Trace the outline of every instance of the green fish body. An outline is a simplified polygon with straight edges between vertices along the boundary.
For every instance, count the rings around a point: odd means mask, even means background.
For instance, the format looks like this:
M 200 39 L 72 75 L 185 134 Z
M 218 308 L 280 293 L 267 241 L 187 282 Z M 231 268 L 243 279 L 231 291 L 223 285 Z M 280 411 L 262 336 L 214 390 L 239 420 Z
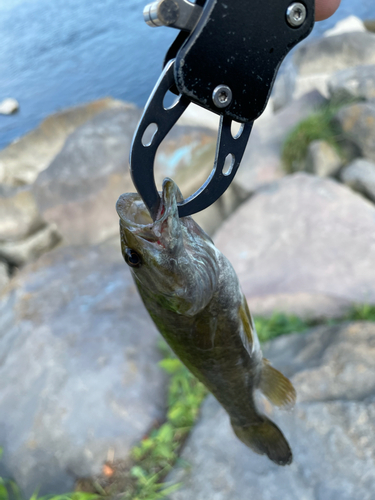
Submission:
M 178 218 L 177 202 L 182 198 L 178 188 L 172 180 L 166 179 L 163 185 L 162 201 L 157 220 L 153 222 L 139 196 L 131 193 L 122 195 L 117 202 L 117 211 L 120 217 L 121 246 L 123 255 L 130 268 L 142 299 L 151 317 L 162 335 L 175 353 L 186 366 L 210 391 L 229 414 L 233 429 L 238 438 L 255 452 L 267 455 L 271 460 L 280 465 L 291 464 L 292 454 L 287 441 L 278 427 L 256 408 L 255 390 L 259 388 L 274 405 L 291 407 L 294 403 L 296 395 L 292 384 L 263 357 L 253 321 L 236 274 L 228 260 L 221 254 L 207 234 L 190 217 Z

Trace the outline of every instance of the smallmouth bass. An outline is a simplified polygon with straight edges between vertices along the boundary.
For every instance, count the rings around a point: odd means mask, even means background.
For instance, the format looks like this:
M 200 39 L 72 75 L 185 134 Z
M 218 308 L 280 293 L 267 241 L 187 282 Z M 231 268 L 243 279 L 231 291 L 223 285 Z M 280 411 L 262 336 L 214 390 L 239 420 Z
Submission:
M 263 357 L 253 321 L 235 271 L 227 259 L 214 245 L 210 237 L 189 217 L 179 218 L 177 203 L 183 198 L 177 186 L 170 178 L 163 182 L 162 200 L 157 219 L 153 222 L 139 195 L 130 193 L 120 196 L 116 206 L 120 221 L 121 250 L 126 263 L 130 266 L 134 280 L 144 303 L 157 328 L 175 353 L 187 367 L 209 390 L 229 414 L 232 427 L 237 437 L 255 452 L 267 456 L 278 465 L 286 465 L 292 463 L 292 452 L 280 429 L 256 407 L 255 392 L 258 388 L 274 405 L 290 407 L 295 403 L 296 394 L 291 382 L 278 371 Z

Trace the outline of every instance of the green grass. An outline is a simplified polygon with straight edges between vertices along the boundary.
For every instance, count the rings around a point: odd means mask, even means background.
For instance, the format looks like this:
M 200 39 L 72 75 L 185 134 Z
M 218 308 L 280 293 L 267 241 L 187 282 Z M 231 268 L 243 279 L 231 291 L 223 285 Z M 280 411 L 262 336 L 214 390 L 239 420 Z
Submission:
M 292 173 L 301 170 L 301 165 L 307 154 L 308 147 L 310 143 L 316 140 L 324 140 L 334 147 L 340 156 L 344 159 L 345 155 L 340 145 L 341 134 L 337 126 L 332 119 L 342 105 L 326 105 L 312 113 L 310 116 L 303 120 L 292 129 L 285 141 L 282 150 L 282 162 L 287 173 Z
M 81 482 L 77 485 L 82 490 L 62 495 L 39 497 L 36 492 L 29 500 L 95 500 L 115 497 L 121 500 L 162 500 L 181 486 L 177 484 L 167 484 L 163 481 L 175 464 L 181 463 L 179 456 L 181 448 L 197 419 L 201 404 L 208 392 L 171 352 L 167 345 L 162 340 L 159 344 L 165 358 L 158 365 L 169 374 L 166 419 L 149 432 L 133 449 L 130 460 L 107 464 L 111 476 L 105 475 Z M 255 318 L 255 323 L 260 341 L 264 342 L 285 334 L 305 331 L 315 325 L 294 316 L 290 316 L 280 313 L 275 313 L 269 318 Z M 375 322 L 375 306 L 362 305 L 354 308 L 343 320 L 350 321 L 366 320 Z M 23 500 L 17 485 L 14 482 L 0 478 L 0 500 Z
M 348 321 L 366 321 L 375 322 L 375 306 L 367 305 L 369 304 L 365 304 L 363 305 L 359 305 L 355 306 L 345 319 Z
M 286 315 L 282 313 L 275 313 L 269 318 L 255 317 L 254 319 L 255 325 L 260 342 L 263 342 L 271 340 L 276 337 L 287 334 L 305 331 L 312 326 L 314 326 L 313 323 L 305 321 L 295 316 L 290 315 Z

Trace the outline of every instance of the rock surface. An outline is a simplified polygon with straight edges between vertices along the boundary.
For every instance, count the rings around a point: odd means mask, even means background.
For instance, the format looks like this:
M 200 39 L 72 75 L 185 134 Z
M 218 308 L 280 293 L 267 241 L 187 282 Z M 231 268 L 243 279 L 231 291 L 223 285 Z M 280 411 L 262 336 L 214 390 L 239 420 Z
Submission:
M 10 98 L 8 98 L 0 102 L 0 114 L 7 115 L 9 115 L 15 113 L 19 108 L 19 104 L 16 99 Z
M 61 236 L 55 224 L 46 224 L 38 231 L 21 241 L 16 241 L 0 242 L 0 256 L 10 264 L 19 267 L 23 266 L 27 263 L 35 260 L 43 254 L 51 250 L 61 242 Z
M 362 156 L 375 162 L 375 100 L 369 102 L 359 103 L 343 107 L 343 108 L 338 111 L 336 118 L 342 130 L 344 137 L 358 147 Z
M 364 66 L 358 66 L 337 72 L 328 81 L 328 89 L 331 101 L 339 103 L 356 100 L 368 100 L 375 99 L 375 64 Z
M 79 126 L 97 114 L 107 109 L 118 108 L 127 108 L 131 105 L 109 98 L 107 98 L 65 110 L 65 111 L 52 115 L 44 120 L 39 127 L 13 143 L 0 152 L 0 182 L 13 186 L 17 186 L 33 183 L 39 173 L 46 168 L 61 149 L 67 137 Z
M 76 477 L 92 476 L 100 471 L 109 451 L 117 458 L 127 458 L 130 449 L 164 413 L 165 376 L 157 364 L 160 355 L 155 345 L 159 337 L 141 302 L 126 265 L 121 257 L 118 238 L 99 247 L 62 248 L 50 253 L 21 271 L 0 298 L 0 380 L 5 381 L 0 387 L 0 442 L 4 449 L 3 459 L 0 463 L 0 476 L 14 478 L 21 487 L 27 499 L 40 486 L 39 495 L 72 491 Z
M 313 141 L 309 145 L 305 162 L 305 171 L 322 177 L 332 176 L 336 174 L 342 165 L 342 161 L 339 155 L 332 145 L 330 145 L 327 141 L 321 140 Z
M 330 327 L 322 327 L 305 334 L 297 334 L 276 339 L 265 350 L 265 355 L 281 370 L 290 377 L 297 391 L 297 403 L 294 412 L 282 412 L 274 409 L 265 401 L 265 410 L 280 427 L 290 442 L 294 457 L 292 465 L 287 467 L 279 467 L 264 457 L 255 454 L 236 439 L 230 427 L 228 416 L 212 396 L 205 402 L 200 420 L 190 436 L 182 454 L 182 459 L 190 464 L 189 468 L 176 470 L 167 480 L 184 483 L 182 488 L 170 496 L 170 500 L 210 499 L 221 500 L 241 500 L 248 498 L 265 500 L 372 500 L 375 490 L 375 366 L 373 361 L 375 354 L 375 325 L 371 323 L 354 323 Z
M 141 114 L 140 110 L 131 107 L 108 110 L 99 114 L 76 130 L 67 140 L 62 150 L 47 169 L 40 174 L 33 187 L 33 192 L 42 215 L 48 221 L 56 224 L 61 233 L 65 244 L 87 244 L 100 242 L 113 235 L 118 233 L 118 219 L 115 209 L 116 201 L 122 193 L 135 191 L 130 175 L 129 166 L 129 155 L 132 138 Z M 155 164 L 155 176 L 157 185 L 161 187 L 162 181 L 168 175 L 173 177 L 183 192 L 189 194 L 202 185 L 212 169 L 215 141 L 214 132 L 202 129 L 183 127 L 177 127 L 165 140 L 160 148 Z
M 341 180 L 347 185 L 353 189 L 365 195 L 375 203 L 375 164 L 365 159 L 358 159 L 343 169 L 340 175 Z
M 243 289 L 254 314 L 269 314 L 276 310 L 312 318 L 342 316 L 353 303 L 375 303 L 375 207 L 370 202 L 333 180 L 315 177 L 304 173 L 298 173 L 278 181 L 259 191 L 245 203 L 225 222 L 216 235 L 215 244 L 227 256 L 237 272 Z
M 304 94 L 315 89 L 328 98 L 328 81 L 334 73 L 360 65 L 375 65 L 375 34 L 366 31 L 364 32 L 357 31 L 310 40 L 298 47 L 289 61 L 284 67 L 275 84 L 273 95 L 276 108 L 278 109 L 286 105 L 290 100 L 299 98 Z
M 351 15 L 336 23 L 334 27 L 325 31 L 323 35 L 325 37 L 330 36 L 334 36 L 339 35 L 344 33 L 361 32 L 367 31 L 364 22 L 359 18 L 353 15 Z
M 42 228 L 45 224 L 40 214 L 34 199 L 29 190 L 22 188 L 8 188 L 0 185 L 0 243 L 10 241 L 19 241 L 29 236 Z
M 4 288 L 9 282 L 8 267 L 5 263 L 0 261 L 0 293 L 3 287 Z

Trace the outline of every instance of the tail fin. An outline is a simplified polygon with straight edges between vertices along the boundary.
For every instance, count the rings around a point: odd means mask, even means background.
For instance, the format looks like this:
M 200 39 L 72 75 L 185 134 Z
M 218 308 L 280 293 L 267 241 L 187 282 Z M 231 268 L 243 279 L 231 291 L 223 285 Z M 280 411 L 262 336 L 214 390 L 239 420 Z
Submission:
M 292 452 L 288 443 L 281 431 L 273 422 L 263 415 L 262 420 L 258 423 L 245 427 L 241 427 L 231 424 L 236 435 L 241 441 L 255 452 L 262 455 L 266 454 L 275 464 L 284 466 L 291 464 L 293 459 Z

